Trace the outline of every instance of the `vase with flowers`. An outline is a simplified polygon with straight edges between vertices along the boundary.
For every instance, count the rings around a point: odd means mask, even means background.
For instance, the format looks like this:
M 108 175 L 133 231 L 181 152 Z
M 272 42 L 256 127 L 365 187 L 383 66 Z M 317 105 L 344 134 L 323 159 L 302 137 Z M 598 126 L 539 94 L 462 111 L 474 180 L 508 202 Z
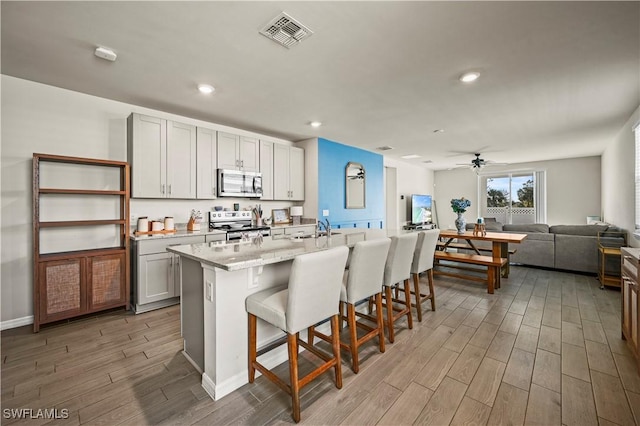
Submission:
M 466 223 L 464 218 L 462 214 L 466 211 L 467 208 L 471 206 L 471 204 L 469 200 L 462 197 L 459 199 L 451 199 L 451 205 L 452 209 L 458 216 L 455 222 L 456 228 L 458 234 L 464 234 L 465 230 Z

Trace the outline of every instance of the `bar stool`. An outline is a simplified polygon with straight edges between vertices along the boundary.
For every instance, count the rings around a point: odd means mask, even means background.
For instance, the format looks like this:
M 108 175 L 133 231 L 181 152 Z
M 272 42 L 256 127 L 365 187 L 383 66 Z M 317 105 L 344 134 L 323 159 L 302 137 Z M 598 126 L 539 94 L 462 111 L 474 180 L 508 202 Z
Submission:
M 387 326 L 389 342 L 394 343 L 394 329 L 393 325 L 395 321 L 406 315 L 409 329 L 413 329 L 413 324 L 411 312 L 411 294 L 409 282 L 411 275 L 411 267 L 418 236 L 417 233 L 410 233 L 391 238 L 391 244 L 388 256 L 386 262 L 383 283 L 385 294 L 385 304 L 387 317 L 383 323 Z M 392 288 L 396 287 L 400 282 L 404 282 L 404 300 L 392 297 Z M 395 307 L 394 302 L 404 305 L 403 308 Z
M 382 284 L 384 273 L 384 268 L 391 242 L 390 238 L 385 238 L 368 241 L 362 241 L 355 244 L 351 252 L 349 269 L 345 273 L 340 299 L 340 313 L 344 312 L 343 305 L 347 305 L 347 316 L 340 319 L 346 319 L 349 328 L 350 340 L 348 344 L 343 342 L 339 343 L 342 348 L 350 351 L 352 360 L 352 370 L 357 374 L 359 370 L 359 361 L 358 350 L 361 345 L 378 336 L 380 353 L 385 351 L 382 303 Z M 367 302 L 371 297 L 375 298 L 376 307 L 375 316 L 365 314 L 356 311 L 356 305 L 362 302 Z M 317 336 L 328 342 L 330 338 L 310 327 L 308 331 L 309 344 L 313 343 L 313 336 Z M 356 316 L 367 319 L 377 325 L 374 327 L 356 321 Z M 358 326 L 366 331 L 365 335 L 358 339 L 357 332 Z
M 435 301 L 435 295 L 433 281 L 433 276 L 434 256 L 440 231 L 436 228 L 431 230 L 423 231 L 419 233 L 411 267 L 411 272 L 413 279 L 414 289 L 411 293 L 414 295 L 418 321 L 422 321 L 422 310 L 421 303 L 426 300 L 430 299 L 432 312 L 436 310 Z M 428 295 L 421 293 L 419 283 L 419 273 L 427 272 L 429 291 Z
M 349 250 L 345 245 L 331 249 L 298 256 L 293 260 L 288 286 L 280 286 L 252 294 L 246 298 L 246 309 L 248 313 L 249 339 L 248 369 L 249 382 L 254 383 L 256 369 L 292 396 L 292 418 L 298 423 L 300 419 L 300 404 L 299 395 L 300 389 L 324 372 L 334 367 L 336 386 L 339 390 L 342 386 L 339 333 L 338 323 L 339 319 L 338 310 L 342 280 Z M 271 345 L 257 353 L 257 321 L 258 317 L 286 332 L 289 360 L 290 385 L 285 382 L 257 361 L 257 356 L 267 352 L 279 345 Z M 331 332 L 333 351 L 333 357 L 308 344 L 299 338 L 298 332 L 331 317 Z M 302 378 L 298 378 L 298 344 L 325 361 L 324 363 Z

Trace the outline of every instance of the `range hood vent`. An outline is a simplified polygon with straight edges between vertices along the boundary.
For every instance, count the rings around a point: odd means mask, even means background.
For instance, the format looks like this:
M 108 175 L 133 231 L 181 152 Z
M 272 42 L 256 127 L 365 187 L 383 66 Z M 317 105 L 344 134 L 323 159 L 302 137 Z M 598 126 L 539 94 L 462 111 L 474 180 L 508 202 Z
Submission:
M 260 33 L 281 45 L 289 48 L 312 35 L 313 33 L 310 29 L 284 12 L 282 12 L 274 18 L 264 27 L 260 31 Z

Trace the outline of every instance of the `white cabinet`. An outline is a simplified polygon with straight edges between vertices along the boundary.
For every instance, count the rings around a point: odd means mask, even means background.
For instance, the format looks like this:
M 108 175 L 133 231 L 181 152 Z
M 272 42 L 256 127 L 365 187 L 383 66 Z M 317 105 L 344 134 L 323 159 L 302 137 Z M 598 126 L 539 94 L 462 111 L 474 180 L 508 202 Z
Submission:
M 258 172 L 260 167 L 260 160 L 259 151 L 260 147 L 259 140 L 256 138 L 236 135 L 222 132 L 218 132 L 218 144 L 217 148 L 218 160 L 218 169 L 225 169 Z
M 217 132 L 213 130 L 199 127 L 197 129 L 197 179 L 196 186 L 198 199 L 216 199 L 217 163 L 217 147 L 216 138 Z
M 263 192 L 260 200 L 274 200 L 273 168 L 274 165 L 273 160 L 274 143 L 267 141 L 260 141 L 260 170 L 262 177 L 262 188 Z
M 131 114 L 128 119 L 128 160 L 131 166 L 131 196 L 135 198 L 178 198 L 185 199 L 196 198 L 196 127 L 182 123 L 136 114 Z
M 150 238 L 146 240 L 138 240 L 134 241 L 132 253 L 132 280 L 133 306 L 136 313 L 140 313 L 179 303 L 180 289 L 180 257 L 166 251 L 167 246 L 175 245 L 205 243 L 205 236 L 190 236 L 188 237 L 160 238 Z
M 289 200 L 291 201 L 304 200 L 304 150 L 300 148 L 279 144 L 274 144 L 273 178 L 274 196 L 274 200 Z

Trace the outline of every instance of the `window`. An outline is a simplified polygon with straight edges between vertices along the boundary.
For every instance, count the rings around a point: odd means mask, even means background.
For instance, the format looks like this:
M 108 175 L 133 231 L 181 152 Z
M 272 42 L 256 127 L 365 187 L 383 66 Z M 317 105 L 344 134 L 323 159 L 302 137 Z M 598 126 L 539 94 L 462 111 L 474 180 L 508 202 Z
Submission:
M 635 230 L 634 234 L 640 235 L 640 122 L 634 127 L 635 137 Z
M 509 172 L 500 174 L 484 175 L 479 178 L 479 187 L 480 203 L 482 208 L 480 215 L 487 217 L 494 217 L 497 221 L 507 224 L 546 223 L 545 184 L 545 171 L 523 171 L 521 172 Z

